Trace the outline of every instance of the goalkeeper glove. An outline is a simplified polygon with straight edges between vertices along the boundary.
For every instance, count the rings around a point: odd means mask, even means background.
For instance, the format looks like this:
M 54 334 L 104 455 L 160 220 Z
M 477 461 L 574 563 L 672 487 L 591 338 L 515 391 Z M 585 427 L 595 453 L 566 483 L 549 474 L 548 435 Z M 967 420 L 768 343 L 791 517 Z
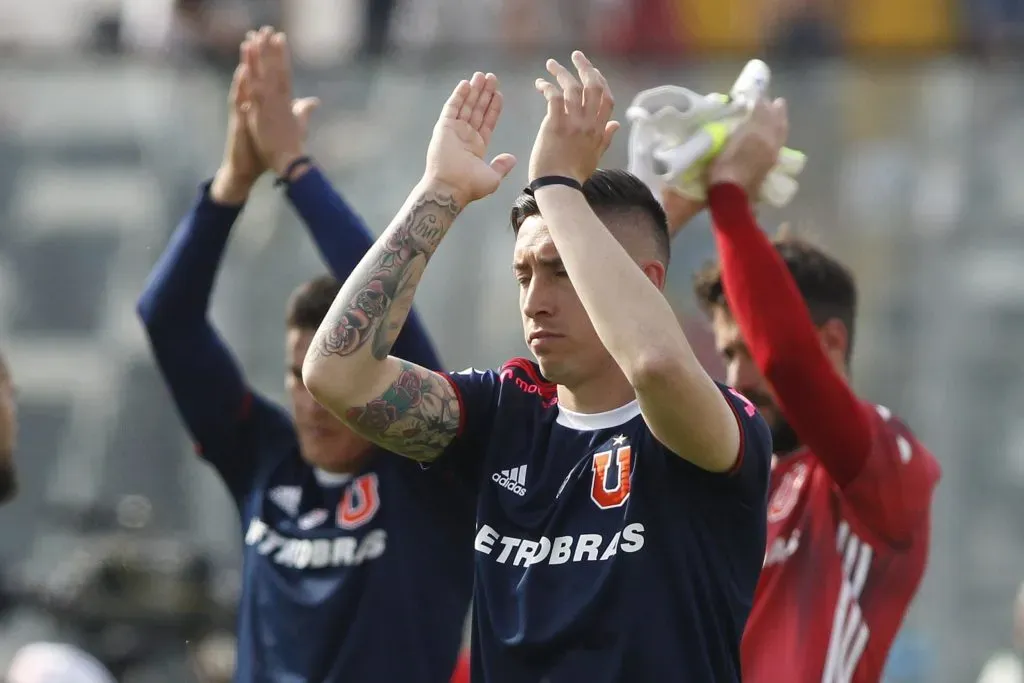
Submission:
M 639 93 L 626 112 L 627 120 L 631 123 L 628 170 L 645 182 L 659 197 L 664 189 L 671 189 L 686 197 L 699 201 L 706 200 L 705 172 L 708 166 L 722 148 L 729 137 L 747 118 L 757 100 L 767 88 L 769 77 L 768 67 L 758 60 L 752 60 L 744 69 L 728 96 L 716 93 L 705 96 L 679 86 L 662 86 Z M 796 177 L 803 169 L 806 159 L 802 152 L 783 147 L 777 164 L 766 179 L 760 190 L 758 199 L 777 207 L 785 206 L 799 189 Z

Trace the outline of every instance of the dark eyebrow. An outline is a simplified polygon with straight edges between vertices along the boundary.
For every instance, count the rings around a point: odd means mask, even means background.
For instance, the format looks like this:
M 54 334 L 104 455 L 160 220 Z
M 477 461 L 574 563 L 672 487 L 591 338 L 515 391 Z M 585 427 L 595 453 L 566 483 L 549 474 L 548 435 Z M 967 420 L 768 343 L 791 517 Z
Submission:
M 536 259 L 537 265 L 544 268 L 555 270 L 563 270 L 564 266 L 561 258 L 556 256 L 545 258 L 541 257 Z M 520 261 L 513 264 L 513 271 L 517 273 L 527 272 L 533 269 L 527 262 Z
M 553 269 L 558 270 L 564 268 L 562 260 L 560 257 L 554 257 L 552 258 L 538 258 L 538 263 L 542 266 Z

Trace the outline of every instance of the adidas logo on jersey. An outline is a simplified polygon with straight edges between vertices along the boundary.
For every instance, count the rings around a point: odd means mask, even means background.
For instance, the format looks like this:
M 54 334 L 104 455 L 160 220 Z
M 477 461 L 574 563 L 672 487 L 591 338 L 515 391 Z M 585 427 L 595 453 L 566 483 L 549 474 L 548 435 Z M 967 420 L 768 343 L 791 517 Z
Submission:
M 527 469 L 527 464 L 507 470 L 503 470 L 496 472 L 492 475 L 492 480 L 502 487 L 514 493 L 519 496 L 524 496 L 526 493 L 525 485 Z
M 300 486 L 279 486 L 272 489 L 268 492 L 268 498 L 273 502 L 282 510 L 291 516 L 295 516 L 298 512 L 301 502 L 302 491 Z

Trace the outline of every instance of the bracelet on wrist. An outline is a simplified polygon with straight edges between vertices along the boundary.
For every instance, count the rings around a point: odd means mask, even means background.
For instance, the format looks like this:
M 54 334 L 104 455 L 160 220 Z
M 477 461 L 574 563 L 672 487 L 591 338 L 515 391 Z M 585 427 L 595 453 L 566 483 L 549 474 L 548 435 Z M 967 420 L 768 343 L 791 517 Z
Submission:
M 292 177 L 298 168 L 304 165 L 313 163 L 311 157 L 307 155 L 302 155 L 292 160 L 281 174 L 275 179 L 274 186 L 277 187 L 288 185 L 292 182 Z
M 535 179 L 525 188 L 524 192 L 529 195 L 534 195 L 535 191 L 543 187 L 554 185 L 560 185 L 569 187 L 581 192 L 583 192 L 583 187 L 578 181 L 571 177 L 556 175 L 551 175 L 547 176 L 542 176 Z

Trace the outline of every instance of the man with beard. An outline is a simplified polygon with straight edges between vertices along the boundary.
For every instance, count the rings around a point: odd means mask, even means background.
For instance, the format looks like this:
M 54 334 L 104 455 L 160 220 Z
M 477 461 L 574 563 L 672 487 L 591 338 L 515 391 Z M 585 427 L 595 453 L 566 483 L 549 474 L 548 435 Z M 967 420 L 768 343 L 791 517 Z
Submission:
M 735 156 L 770 144 L 785 128 L 785 109 L 780 100 L 771 106 L 761 101 L 748 122 L 735 132 L 708 171 L 708 202 L 721 263 L 711 265 L 695 277 L 696 297 L 712 320 L 716 345 L 725 362 L 728 384 L 753 401 L 771 427 L 775 454 L 769 492 L 767 551 L 740 653 L 745 682 L 868 683 L 880 680 L 889 649 L 925 571 L 928 557 L 932 493 L 941 473 L 937 462 L 906 426 L 886 408 L 859 399 L 848 385 L 857 297 L 854 278 L 847 268 L 808 242 L 787 236 L 773 242 L 758 228 L 745 187 L 751 186 Z M 671 225 L 678 231 L 700 206 L 669 192 L 664 198 Z

